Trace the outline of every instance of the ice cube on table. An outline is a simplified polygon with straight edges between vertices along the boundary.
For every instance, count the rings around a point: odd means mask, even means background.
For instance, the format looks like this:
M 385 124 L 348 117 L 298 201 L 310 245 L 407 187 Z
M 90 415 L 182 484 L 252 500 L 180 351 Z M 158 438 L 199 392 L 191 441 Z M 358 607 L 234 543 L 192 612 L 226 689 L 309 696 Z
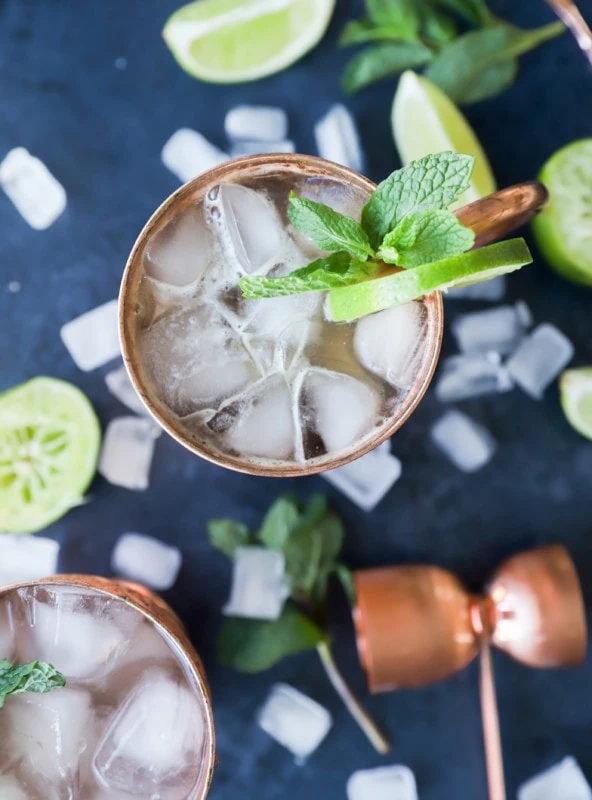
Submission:
M 0 775 L 0 797 L 3 800 L 29 800 L 28 796 L 19 781 L 14 777 L 10 775 Z
M 38 158 L 34 157 L 24 147 L 17 147 L 9 152 L 0 164 L 0 186 L 30 226 L 38 230 L 43 230 L 51 226 L 64 211 L 67 201 L 65 189 Z
M 353 502 L 365 511 L 372 511 L 379 503 L 390 489 L 399 479 L 402 473 L 402 466 L 400 460 L 391 454 L 389 440 L 380 445 L 372 451 L 350 463 L 332 470 L 322 473 L 322 477 L 337 488 Z
M 213 251 L 212 239 L 210 227 L 206 223 L 202 206 L 192 205 L 180 213 L 151 239 L 144 258 L 144 270 L 148 276 L 169 286 L 183 288 L 196 283 L 204 274 L 211 263 Z
M 240 105 L 229 110 L 225 118 L 225 131 L 230 140 L 250 140 L 264 142 L 280 141 L 286 138 L 288 131 L 288 118 L 284 109 L 265 106 Z
M 111 672 L 117 658 L 127 650 L 130 641 L 139 627 L 142 617 L 138 612 L 117 601 L 107 601 L 100 595 L 94 596 L 75 587 L 69 588 L 61 587 L 55 591 L 46 587 L 37 586 L 19 590 L 19 607 L 15 612 L 18 617 L 14 627 L 28 632 L 27 636 L 19 646 L 19 654 L 28 661 L 38 659 L 51 663 L 69 679 L 80 681 L 98 681 Z
M 121 352 L 118 331 L 118 300 L 112 300 L 83 314 L 62 326 L 60 333 L 62 340 L 79 369 L 86 371 L 90 371 L 120 356 Z
M 105 377 L 105 382 L 110 393 L 131 410 L 140 415 L 145 415 L 148 413 L 146 408 L 140 399 L 130 380 L 126 367 L 122 366 L 117 369 L 110 371 Z
M 166 142 L 162 150 L 161 156 L 163 164 L 184 183 L 205 172 L 229 160 L 229 156 L 206 139 L 200 132 L 187 128 L 180 128 Z
M 500 354 L 493 352 L 486 353 L 468 353 L 446 358 L 442 362 L 435 390 L 437 398 L 442 402 L 453 402 L 483 395 L 510 391 L 514 387 L 514 383 L 506 367 L 502 365 Z
M 576 760 L 569 755 L 559 763 L 530 779 L 519 787 L 517 796 L 519 800 L 592 800 L 592 790 Z
M 337 453 L 357 443 L 372 430 L 379 420 L 380 398 L 376 391 L 367 384 L 356 378 L 338 372 L 317 368 L 306 371 L 302 384 L 300 405 L 301 409 L 301 429 L 315 431 L 322 440 L 328 453 Z
M 396 387 L 405 388 L 412 383 L 420 365 L 424 350 L 426 315 L 424 306 L 419 301 L 398 306 L 364 317 L 357 322 L 354 337 L 354 349 L 356 357 L 363 366 Z
M 288 684 L 278 683 L 272 687 L 264 704 L 257 713 L 257 722 L 261 728 L 296 757 L 296 763 L 302 764 L 318 747 L 327 735 L 332 725 L 332 717 L 328 710 L 308 696 Z
M 182 562 L 182 557 L 179 549 L 168 545 L 155 538 L 136 533 L 125 533 L 117 541 L 111 557 L 111 565 L 114 572 L 118 574 L 157 590 L 167 590 L 173 586 L 177 578 Z
M 345 106 L 341 104 L 336 104 L 327 113 L 316 125 L 314 130 L 318 153 L 323 158 L 341 164 L 358 172 L 363 172 L 365 160 L 354 118 Z
M 570 340 L 559 330 L 551 324 L 540 324 L 522 343 L 507 362 L 508 371 L 517 384 L 528 394 L 535 399 L 540 400 L 548 386 L 557 378 L 574 356 L 574 347 Z
M 498 302 L 504 297 L 507 287 L 507 277 L 503 274 L 492 279 L 454 288 L 445 293 L 445 299 L 460 300 L 479 301 Z
M 52 576 L 56 574 L 59 551 L 59 544 L 51 539 L 39 536 L 25 536 L 13 534 L 0 534 L 0 586 Z
M 430 433 L 432 439 L 441 451 L 462 471 L 468 473 L 476 472 L 489 462 L 497 449 L 497 445 L 492 435 L 485 427 L 458 410 L 449 410 L 432 427 Z
M 357 771 L 350 776 L 347 785 L 347 800 L 418 800 L 417 788 L 414 774 L 408 767 L 400 765 L 382 767 Z
M 99 473 L 111 484 L 135 491 L 142 491 L 148 488 L 150 470 L 156 438 L 161 435 L 161 431 L 152 420 L 138 417 L 124 416 L 110 421 L 105 432 L 98 467 Z
M 285 602 L 290 593 L 289 583 L 285 573 L 285 560 L 282 552 L 261 547 L 248 547 L 238 548 L 234 556 L 232 585 L 229 602 L 223 609 L 224 615 L 239 617 L 268 620 L 275 620 L 280 617 Z
M 523 339 L 527 330 L 532 323 L 532 317 L 528 308 L 525 303 L 519 301 L 513 306 L 507 305 L 461 315 L 456 317 L 452 323 L 452 331 L 460 350 L 464 352 L 483 352 L 494 351 L 504 355 L 513 352 Z
M 159 796 L 168 789 L 175 788 L 175 797 L 190 796 L 198 775 L 205 738 L 205 721 L 196 695 L 183 685 L 174 673 L 156 668 L 144 672 L 140 681 L 121 707 L 115 713 L 96 751 L 93 764 L 95 771 L 105 786 L 111 790 L 128 791 L 135 795 L 141 794 L 145 797 Z
M 230 155 L 235 158 L 251 155 L 261 154 L 286 153 L 296 153 L 296 148 L 295 143 L 291 140 L 282 140 L 280 141 L 241 141 L 233 144 L 230 151 Z

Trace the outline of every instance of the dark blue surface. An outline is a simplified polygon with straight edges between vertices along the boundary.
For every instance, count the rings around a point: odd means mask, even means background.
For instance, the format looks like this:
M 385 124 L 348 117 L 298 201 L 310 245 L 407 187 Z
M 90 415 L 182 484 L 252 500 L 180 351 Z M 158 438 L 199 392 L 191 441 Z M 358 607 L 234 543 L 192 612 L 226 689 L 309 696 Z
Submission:
M 239 676 L 216 665 L 214 642 L 229 581 L 228 565 L 209 549 L 204 533 L 206 520 L 230 514 L 256 526 L 266 506 L 283 490 L 328 492 L 347 522 L 347 557 L 352 566 L 427 560 L 453 569 L 475 588 L 505 556 L 538 543 L 563 541 L 574 554 L 587 588 L 592 570 L 591 519 L 592 445 L 568 428 L 554 387 L 539 404 L 519 392 L 465 403 L 463 407 L 490 428 L 501 445 L 491 465 L 473 477 L 458 473 L 428 442 L 426 430 L 442 410 L 431 392 L 392 445 L 404 466 L 403 478 L 373 514 L 360 512 L 318 477 L 280 482 L 232 474 L 193 457 L 164 435 L 157 443 L 150 490 L 142 495 L 114 487 L 97 477 L 91 489 L 92 503 L 74 510 L 46 532 L 62 543 L 62 569 L 109 574 L 110 547 L 122 532 L 136 529 L 181 546 L 185 562 L 179 581 L 167 597 L 183 619 L 204 658 L 212 684 L 219 742 L 219 763 L 212 800 L 344 798 L 346 778 L 355 769 L 402 761 L 416 772 L 421 800 L 486 800 L 476 670 L 472 668 L 440 686 L 368 699 L 368 707 L 393 735 L 394 748 L 387 761 L 375 756 L 328 685 L 314 654 L 290 659 L 262 677 Z M 359 10 L 355 0 L 340 0 L 327 38 L 312 54 L 286 72 L 253 85 L 226 87 L 202 85 L 181 72 L 160 40 L 160 29 L 177 0 L 100 0 L 94 3 L 69 0 L 5 0 L 0 6 L 0 155 L 21 144 L 43 160 L 68 189 L 67 213 L 47 232 L 32 231 L 2 194 L 0 198 L 0 390 L 40 373 L 72 380 L 90 395 L 103 424 L 126 411 L 105 390 L 103 369 L 87 374 L 77 370 L 59 339 L 60 325 L 116 295 L 126 257 L 143 222 L 178 183 L 159 162 L 162 144 L 179 126 L 195 127 L 222 147 L 224 112 L 240 101 L 283 105 L 290 114 L 292 135 L 302 152 L 313 152 L 312 124 L 340 96 L 339 75 L 347 54 L 336 50 L 336 37 L 345 20 Z M 565 36 L 524 57 L 518 84 L 501 97 L 469 109 L 468 115 L 489 154 L 501 186 L 534 177 L 544 160 L 561 145 L 592 133 L 592 75 L 570 36 Z M 509 797 L 521 781 L 571 752 L 592 779 L 592 663 L 568 672 L 528 670 L 495 655 Z M 333 733 L 302 769 L 253 724 L 253 715 L 273 680 L 291 682 L 330 708 L 336 720 Z M 577 364 L 592 364 L 591 292 L 562 282 L 537 259 L 536 265 L 511 278 L 509 298 L 526 298 L 537 321 L 555 322 L 575 343 Z M 348 101 L 357 118 L 368 155 L 370 177 L 378 180 L 398 165 L 387 120 L 395 82 L 386 82 Z M 360 692 L 364 691 L 346 611 L 338 603 L 335 632 L 341 662 Z M 494 8 L 526 26 L 552 21 L 543 0 L 498 1 Z M 22 282 L 22 292 L 11 295 L 6 288 L 11 279 Z M 126 71 L 114 68 L 117 57 L 128 59 Z M 592 2 L 585 0 L 581 9 L 592 18 Z

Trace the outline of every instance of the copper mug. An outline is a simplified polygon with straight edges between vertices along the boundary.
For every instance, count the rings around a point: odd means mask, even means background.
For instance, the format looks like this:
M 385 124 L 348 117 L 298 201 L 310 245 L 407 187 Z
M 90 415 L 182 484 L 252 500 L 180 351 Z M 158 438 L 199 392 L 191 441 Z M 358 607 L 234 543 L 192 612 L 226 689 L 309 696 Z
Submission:
M 124 362 L 131 380 L 141 400 L 160 426 L 182 445 L 196 455 L 221 466 L 248 474 L 275 477 L 291 477 L 308 475 L 336 468 L 359 458 L 391 437 L 410 417 L 429 386 L 437 364 L 442 340 L 444 320 L 442 297 L 437 291 L 425 299 L 428 317 L 425 355 L 412 384 L 391 420 L 346 453 L 324 460 L 321 465 L 288 463 L 269 466 L 225 454 L 205 442 L 196 441 L 156 397 L 142 371 L 134 336 L 135 296 L 142 276 L 144 255 L 150 240 L 180 212 L 190 205 L 201 201 L 212 188 L 224 182 L 243 182 L 268 175 L 317 179 L 322 178 L 353 186 L 369 198 L 376 188 L 374 183 L 348 168 L 312 156 L 275 154 L 251 156 L 228 162 L 191 180 L 169 197 L 156 211 L 142 230 L 128 259 L 122 281 L 119 300 L 119 330 Z M 482 246 L 510 232 L 530 219 L 547 202 L 547 191 L 541 183 L 533 181 L 502 190 L 468 205 L 456 212 L 459 218 L 476 232 L 476 246 Z

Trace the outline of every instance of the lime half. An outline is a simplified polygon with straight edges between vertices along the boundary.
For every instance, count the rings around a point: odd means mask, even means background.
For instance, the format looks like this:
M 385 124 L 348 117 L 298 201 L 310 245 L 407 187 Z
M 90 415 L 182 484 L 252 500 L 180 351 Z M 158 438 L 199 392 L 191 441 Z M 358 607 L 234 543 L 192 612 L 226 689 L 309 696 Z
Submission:
M 525 240 L 518 238 L 490 245 L 474 251 L 370 280 L 362 283 L 330 291 L 327 298 L 326 311 L 328 318 L 334 321 L 347 321 L 397 305 L 409 302 L 437 290 L 444 290 L 456 286 L 479 282 L 516 270 L 533 261 Z
M 532 222 L 533 231 L 538 245 L 549 264 L 558 272 L 570 280 L 592 286 L 592 138 L 574 142 L 555 153 L 542 168 L 538 178 L 549 188 L 550 200 L 548 204 Z
M 561 377 L 560 381 L 561 403 L 567 419 L 574 429 L 587 438 L 592 440 L 592 367 L 566 370 Z
M 168 20 L 163 31 L 163 37 L 181 67 L 195 78 L 214 83 L 234 83 L 250 81 L 273 74 L 289 66 L 314 47 L 324 35 L 334 10 L 335 0 L 198 0 L 179 9 Z
M 456 202 L 454 207 L 459 207 L 492 193 L 496 190 L 496 183 L 487 157 L 476 135 L 463 114 L 440 88 L 427 79 L 407 70 L 400 78 L 392 109 L 392 126 L 395 142 L 404 165 L 427 155 L 449 151 L 475 156 L 471 186 Z
M 0 530 L 16 533 L 32 533 L 44 528 L 79 503 L 95 472 L 101 439 L 100 426 L 89 400 L 79 389 L 63 381 L 39 376 L 0 395 Z

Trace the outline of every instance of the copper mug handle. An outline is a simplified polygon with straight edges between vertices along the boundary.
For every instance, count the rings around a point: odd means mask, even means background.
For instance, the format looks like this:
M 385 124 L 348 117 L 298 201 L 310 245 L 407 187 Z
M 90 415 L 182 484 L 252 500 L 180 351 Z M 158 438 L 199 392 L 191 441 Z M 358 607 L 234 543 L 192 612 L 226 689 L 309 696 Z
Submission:
M 538 181 L 529 181 L 503 189 L 458 209 L 455 213 L 466 227 L 473 229 L 476 235 L 475 246 L 480 247 L 501 238 L 527 222 L 548 202 L 549 195 L 545 185 Z

